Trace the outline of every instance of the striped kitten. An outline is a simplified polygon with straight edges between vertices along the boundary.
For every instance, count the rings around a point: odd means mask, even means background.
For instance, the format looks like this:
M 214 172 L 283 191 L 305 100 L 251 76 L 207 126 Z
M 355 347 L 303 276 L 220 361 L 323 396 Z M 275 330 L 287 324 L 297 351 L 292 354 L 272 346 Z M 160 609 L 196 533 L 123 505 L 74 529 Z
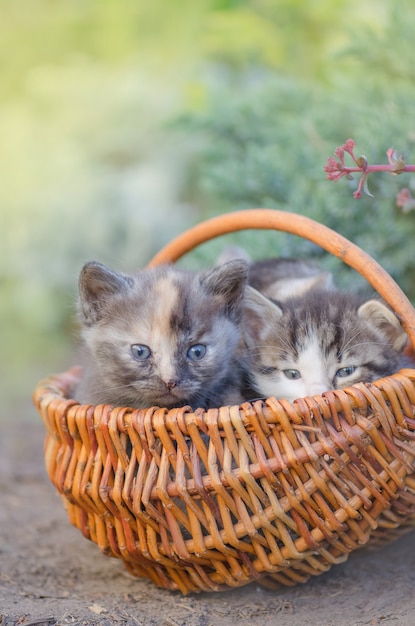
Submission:
M 86 354 L 83 380 L 78 391 L 78 400 L 84 403 L 105 403 L 122 406 L 139 407 L 161 406 L 169 408 L 187 405 L 205 408 L 238 403 L 244 399 L 239 394 L 240 369 L 235 355 L 240 337 L 240 323 L 242 311 L 242 299 L 247 277 L 247 264 L 239 259 L 195 274 L 170 264 L 143 270 L 135 275 L 117 273 L 96 262 L 86 263 L 81 272 L 79 282 L 79 315 Z
M 340 389 L 360 381 L 368 382 L 393 373 L 399 369 L 401 353 L 406 342 L 406 335 L 395 314 L 379 300 L 366 300 L 350 294 L 324 290 L 309 290 L 306 295 L 277 302 L 267 298 L 250 286 L 246 290 L 242 334 L 249 357 L 249 379 L 256 394 L 261 397 L 274 396 L 292 401 L 297 398 L 319 394 L 329 389 Z
M 311 289 L 334 289 L 332 274 L 324 270 L 311 260 L 299 258 L 273 257 L 253 262 L 245 250 L 237 246 L 229 246 L 223 251 L 218 260 L 218 264 L 234 259 L 243 259 L 249 264 L 248 283 L 263 294 L 275 300 L 284 300 L 288 298 L 302 295 Z
M 331 273 L 323 270 L 316 264 L 309 259 L 277 257 L 257 261 L 251 264 L 249 268 L 248 281 L 250 285 L 268 297 L 277 300 L 283 300 L 302 295 L 312 289 L 326 289 L 328 290 L 333 288 L 333 281 Z

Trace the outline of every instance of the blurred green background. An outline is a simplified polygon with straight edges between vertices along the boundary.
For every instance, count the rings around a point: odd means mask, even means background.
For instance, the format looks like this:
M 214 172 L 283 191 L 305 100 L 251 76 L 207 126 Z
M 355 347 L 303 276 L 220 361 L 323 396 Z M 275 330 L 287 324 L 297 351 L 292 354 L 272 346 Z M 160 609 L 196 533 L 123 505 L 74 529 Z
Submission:
M 368 185 L 375 198 L 352 199 L 356 181 L 327 182 L 323 168 L 328 156 L 350 136 L 356 140 L 358 154 L 364 153 L 370 162 L 386 162 L 386 151 L 392 144 L 412 163 L 415 159 L 415 67 L 413 61 L 415 7 L 412 2 L 389 0 L 151 0 L 2 0 L 0 27 L 0 274 L 1 418 L 13 419 L 27 409 L 33 387 L 40 378 L 73 364 L 76 359 L 75 304 L 78 272 L 85 261 L 95 259 L 125 271 L 145 265 L 159 248 L 186 228 L 210 216 L 238 209 L 263 206 L 302 213 L 327 224 L 362 246 L 390 272 L 411 298 L 415 300 L 413 243 L 415 216 L 396 207 L 395 194 L 402 186 L 415 187 L 411 176 L 371 175 Z M 269 254 L 321 256 L 321 250 L 298 238 L 255 230 L 224 239 L 241 243 L 257 258 Z M 211 262 L 226 242 L 218 239 L 186 258 L 196 267 Z M 359 284 L 359 278 L 326 256 L 321 261 L 337 271 L 342 285 Z

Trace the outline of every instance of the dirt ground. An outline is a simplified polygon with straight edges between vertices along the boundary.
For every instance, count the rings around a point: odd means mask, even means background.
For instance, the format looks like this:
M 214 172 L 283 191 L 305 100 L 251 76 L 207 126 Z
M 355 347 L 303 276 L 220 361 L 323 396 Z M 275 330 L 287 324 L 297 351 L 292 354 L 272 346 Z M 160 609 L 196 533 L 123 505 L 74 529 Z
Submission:
M 265 590 L 255 584 L 223 593 L 205 593 L 186 596 L 159 589 L 147 580 L 134 578 L 128 573 L 121 562 L 102 555 L 96 545 L 88 541 L 69 523 L 59 497 L 47 478 L 43 462 L 43 426 L 34 412 L 28 421 L 0 423 L 0 626 L 15 626 L 19 624 L 42 626 L 77 625 L 186 626 L 223 626 L 236 623 L 240 626 L 345 626 L 370 625 L 413 626 L 415 622 L 414 574 L 415 570 L 415 532 L 376 552 L 362 551 L 351 556 L 347 562 L 305 584 L 276 591 Z

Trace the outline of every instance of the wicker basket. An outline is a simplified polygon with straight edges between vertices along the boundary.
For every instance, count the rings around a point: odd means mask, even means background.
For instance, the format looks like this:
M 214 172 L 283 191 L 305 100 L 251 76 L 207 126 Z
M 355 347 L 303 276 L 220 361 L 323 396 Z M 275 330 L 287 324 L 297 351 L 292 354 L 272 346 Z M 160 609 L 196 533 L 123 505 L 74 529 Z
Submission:
M 82 373 L 79 367 L 39 383 L 33 398 L 46 426 L 45 461 L 49 477 L 63 498 L 71 522 L 106 555 L 121 558 L 132 575 L 147 577 L 160 587 L 183 592 L 226 589 L 257 581 L 267 586 L 292 585 L 325 571 L 348 558 L 349 553 L 365 545 L 380 545 L 411 529 L 415 522 L 415 370 L 408 369 L 370 384 L 361 384 L 288 403 L 273 398 L 237 406 L 191 412 L 189 407 L 168 410 L 163 408 L 137 409 L 81 405 L 71 398 Z M 253 209 L 215 218 L 190 229 L 162 250 L 150 264 L 174 261 L 200 243 L 229 232 L 246 229 L 271 229 L 285 231 L 311 240 L 359 271 L 399 315 L 413 348 L 415 344 L 415 310 L 388 274 L 369 256 L 339 234 L 303 216 L 264 209 Z

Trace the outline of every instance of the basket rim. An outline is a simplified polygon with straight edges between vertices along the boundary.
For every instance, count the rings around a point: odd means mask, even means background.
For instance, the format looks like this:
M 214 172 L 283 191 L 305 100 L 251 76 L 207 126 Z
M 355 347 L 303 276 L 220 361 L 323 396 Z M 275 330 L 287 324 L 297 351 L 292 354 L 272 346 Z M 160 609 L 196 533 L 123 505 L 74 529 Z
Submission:
M 399 387 L 405 387 L 406 392 L 415 381 L 415 368 L 405 367 L 391 375 L 380 378 L 368 383 L 359 382 L 342 389 L 328 390 L 320 394 L 298 398 L 291 402 L 271 396 L 252 401 L 245 401 L 236 405 L 228 405 L 206 409 L 200 407 L 194 410 L 188 405 L 169 409 L 155 405 L 151 407 L 134 407 L 103 403 L 95 404 L 79 402 L 71 393 L 81 379 L 83 368 L 79 365 L 75 365 L 64 371 L 42 378 L 35 387 L 33 393 L 33 402 L 38 407 L 53 402 L 58 402 L 62 410 L 77 406 L 85 410 L 99 408 L 103 411 L 127 411 L 131 413 L 140 412 L 151 413 L 162 412 L 167 420 L 169 416 L 185 415 L 196 416 L 197 422 L 201 424 L 208 419 L 217 414 L 218 425 L 221 425 L 221 409 L 234 409 L 247 416 L 245 421 L 249 421 L 249 414 L 255 411 L 255 407 L 259 407 L 264 416 L 265 421 L 270 424 L 275 423 L 275 413 L 285 412 L 296 427 L 304 426 L 304 407 L 311 411 L 316 407 L 320 410 L 323 419 L 332 419 L 332 410 L 346 412 L 348 417 L 351 411 L 362 407 L 361 402 L 370 395 L 372 390 L 387 397 L 389 387 L 399 394 Z M 410 398 L 415 405 L 415 388 Z M 303 429 L 313 429 L 307 426 Z

